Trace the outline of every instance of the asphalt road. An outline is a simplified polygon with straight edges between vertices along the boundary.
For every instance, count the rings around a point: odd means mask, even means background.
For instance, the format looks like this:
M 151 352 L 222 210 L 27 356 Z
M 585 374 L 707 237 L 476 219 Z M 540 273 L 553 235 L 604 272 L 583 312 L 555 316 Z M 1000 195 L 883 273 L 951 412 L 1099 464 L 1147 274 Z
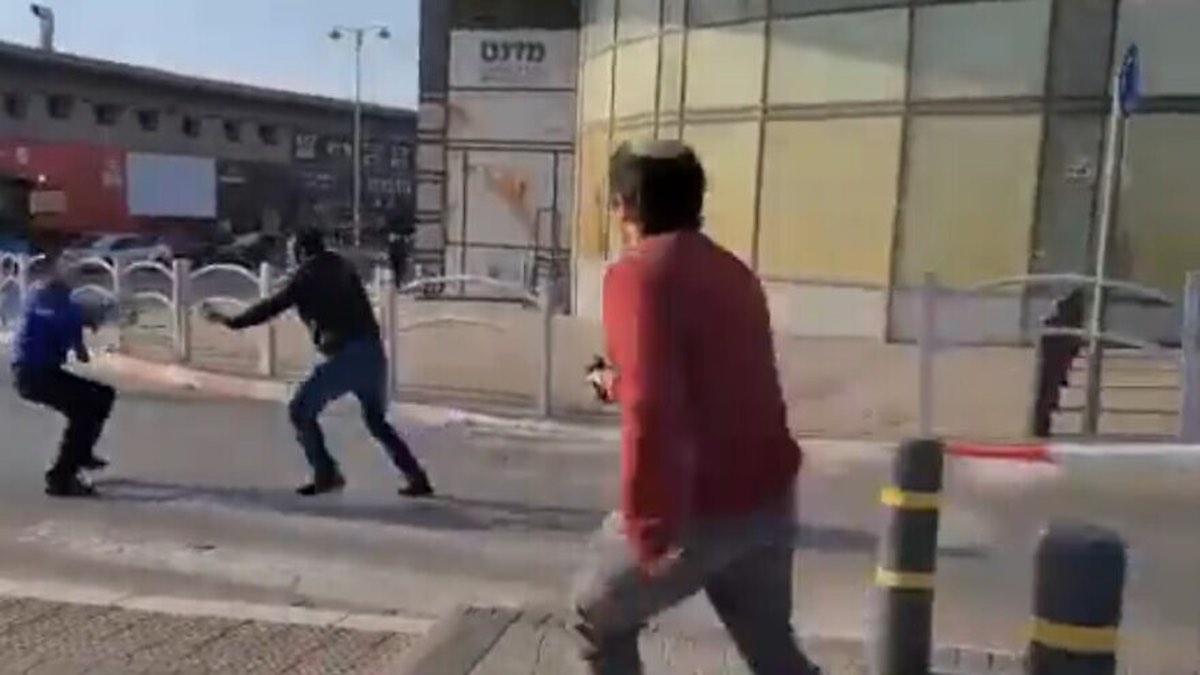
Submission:
M 291 488 L 305 478 L 304 466 L 281 409 L 275 405 L 129 393 L 122 400 L 100 450 L 114 459 L 113 471 L 97 481 L 104 497 L 86 502 L 52 502 L 41 495 L 40 477 L 58 433 L 58 420 L 19 401 L 0 378 L 0 577 L 58 579 L 143 593 L 185 595 L 436 615 L 460 603 L 558 603 L 586 549 L 585 540 L 614 502 L 615 449 L 593 441 L 547 440 L 408 426 L 419 455 L 427 462 L 443 496 L 431 502 L 404 502 L 395 496 L 396 479 L 349 407 L 336 408 L 327 419 L 329 441 L 344 461 L 352 485 L 344 495 L 307 501 L 291 496 Z M 1080 518 L 1111 525 L 1126 536 L 1132 550 L 1123 647 L 1127 661 L 1156 673 L 1192 672 L 1200 663 L 1200 491 L 1194 499 L 1119 496 L 1067 489 L 1039 470 L 987 470 L 952 466 L 939 564 L 936 630 L 939 642 L 1003 648 L 1019 648 L 1029 613 L 1032 557 L 1038 532 L 1052 517 Z M 797 620 L 802 633 L 838 636 L 862 634 L 871 615 L 870 585 L 881 513 L 876 505 L 887 458 L 866 446 L 847 445 L 813 454 L 799 491 L 803 525 L 796 568 Z M 707 632 L 716 626 L 709 610 L 697 601 L 664 619 L 671 630 Z

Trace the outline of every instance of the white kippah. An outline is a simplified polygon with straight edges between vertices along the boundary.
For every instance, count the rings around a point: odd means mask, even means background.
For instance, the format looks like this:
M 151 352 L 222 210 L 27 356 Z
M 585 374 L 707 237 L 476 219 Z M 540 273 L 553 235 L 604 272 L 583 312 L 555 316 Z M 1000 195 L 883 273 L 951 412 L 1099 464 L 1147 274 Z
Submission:
M 670 139 L 663 139 L 643 138 L 630 141 L 628 148 L 631 155 L 653 159 L 675 159 L 692 153 L 691 147 L 681 141 Z

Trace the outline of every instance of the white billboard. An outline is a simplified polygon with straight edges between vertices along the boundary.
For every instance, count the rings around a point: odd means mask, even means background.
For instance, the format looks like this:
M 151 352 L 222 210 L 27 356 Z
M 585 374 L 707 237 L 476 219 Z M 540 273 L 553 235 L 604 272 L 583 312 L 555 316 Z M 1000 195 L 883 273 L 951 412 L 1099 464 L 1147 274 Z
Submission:
M 217 172 L 215 159 L 189 156 L 141 153 L 128 153 L 126 160 L 126 186 L 127 204 L 130 215 L 146 217 L 211 218 L 217 217 Z
M 472 91 L 455 91 L 450 94 L 448 137 L 453 140 L 555 143 L 571 143 L 574 135 L 576 95 L 572 92 L 546 91 L 512 92 Z
M 578 62 L 578 32 L 543 30 L 473 31 L 455 31 L 451 33 L 450 88 L 559 89 L 574 89 Z

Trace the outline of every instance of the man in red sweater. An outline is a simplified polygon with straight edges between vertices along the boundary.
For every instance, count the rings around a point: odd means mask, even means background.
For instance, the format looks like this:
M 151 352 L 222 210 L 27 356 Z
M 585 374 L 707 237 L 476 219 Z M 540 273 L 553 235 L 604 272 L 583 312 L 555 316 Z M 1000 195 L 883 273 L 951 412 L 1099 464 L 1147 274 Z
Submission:
M 574 603 L 586 661 L 596 675 L 636 675 L 642 673 L 637 642 L 641 628 L 651 617 L 703 590 L 753 672 L 759 675 L 806 675 L 819 672 L 798 649 L 791 626 L 795 483 L 802 456 L 787 427 L 786 409 L 778 380 L 766 297 L 754 273 L 739 259 L 700 233 L 706 177 L 693 150 L 676 141 L 648 141 L 622 145 L 611 159 L 609 174 L 614 221 L 620 222 L 628 250 L 608 268 L 604 282 L 603 321 L 611 369 L 601 379 L 621 409 L 621 508 L 604 525 L 594 545 L 597 553 L 577 588 Z

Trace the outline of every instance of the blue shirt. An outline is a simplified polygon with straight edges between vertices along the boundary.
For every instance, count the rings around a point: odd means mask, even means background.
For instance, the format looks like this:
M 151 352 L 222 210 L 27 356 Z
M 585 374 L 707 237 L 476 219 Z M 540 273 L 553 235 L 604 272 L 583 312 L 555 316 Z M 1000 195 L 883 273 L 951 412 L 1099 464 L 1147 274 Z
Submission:
M 59 368 L 65 363 L 69 352 L 73 350 L 78 354 L 84 353 L 83 331 L 84 317 L 82 309 L 72 298 L 70 286 L 59 282 L 51 282 L 47 284 L 35 286 L 24 309 L 19 328 L 13 342 L 12 359 L 13 366 L 29 368 Z

